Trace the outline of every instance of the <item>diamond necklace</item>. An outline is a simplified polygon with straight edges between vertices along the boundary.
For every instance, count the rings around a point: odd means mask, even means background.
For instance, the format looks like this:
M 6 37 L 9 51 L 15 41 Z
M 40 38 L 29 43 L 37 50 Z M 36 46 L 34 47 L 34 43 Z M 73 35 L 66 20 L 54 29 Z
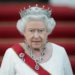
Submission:
M 30 54 L 29 54 L 31 58 L 35 61 L 36 65 L 35 66 L 35 70 L 39 70 L 39 65 L 38 64 L 42 62 L 43 59 L 44 61 L 45 52 L 46 54 L 46 49 L 44 47 L 41 53 L 40 57 L 36 58 L 36 57 L 33 53 L 29 46 L 25 43 L 23 44 L 25 44 L 25 48 L 30 51 Z
M 32 58 L 33 59 L 34 59 L 36 63 L 41 63 L 43 59 L 43 57 L 45 54 L 45 48 L 41 53 L 41 54 L 37 59 L 36 57 L 33 53 L 31 49 L 30 51 L 30 55 Z
M 31 49 L 30 51 L 30 55 L 35 62 L 36 63 L 35 68 L 35 70 L 39 70 L 39 65 L 38 64 L 42 62 L 43 58 L 43 57 L 45 54 L 45 48 L 41 53 L 40 57 L 36 58 Z

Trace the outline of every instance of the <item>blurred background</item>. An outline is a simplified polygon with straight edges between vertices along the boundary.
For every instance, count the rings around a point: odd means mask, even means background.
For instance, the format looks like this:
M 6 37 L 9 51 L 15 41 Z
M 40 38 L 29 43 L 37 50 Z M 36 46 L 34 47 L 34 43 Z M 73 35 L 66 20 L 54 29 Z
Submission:
M 26 8 L 28 8 L 29 5 L 34 6 L 37 4 L 40 6 L 38 7 L 42 7 L 44 5 L 46 10 L 47 9 L 49 8 L 52 9 L 52 17 L 54 17 L 55 21 L 56 19 L 57 24 L 54 31 L 53 32 L 48 38 L 50 42 L 53 42 L 62 46 L 65 47 L 67 53 L 69 57 L 72 67 L 74 75 L 75 75 L 75 0 L 0 0 L 0 63 L 1 63 L 3 56 L 7 48 L 11 47 L 13 44 L 18 43 L 23 41 L 24 37 L 21 35 L 20 34 L 17 30 L 16 27 L 16 23 L 18 19 L 20 19 L 19 11 L 25 7 Z

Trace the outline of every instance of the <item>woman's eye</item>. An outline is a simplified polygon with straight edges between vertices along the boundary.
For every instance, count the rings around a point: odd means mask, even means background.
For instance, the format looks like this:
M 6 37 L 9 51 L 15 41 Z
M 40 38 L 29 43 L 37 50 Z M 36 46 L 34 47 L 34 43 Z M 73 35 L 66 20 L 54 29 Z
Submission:
M 34 32 L 34 30 L 30 30 L 30 32 Z
M 39 30 L 39 32 L 43 32 L 45 30 Z

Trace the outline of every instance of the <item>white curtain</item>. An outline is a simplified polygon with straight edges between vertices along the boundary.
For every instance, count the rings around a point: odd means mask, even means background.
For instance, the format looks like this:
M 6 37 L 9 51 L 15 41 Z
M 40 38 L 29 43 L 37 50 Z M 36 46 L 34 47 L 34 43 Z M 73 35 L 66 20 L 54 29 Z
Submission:
M 75 0 L 49 0 L 49 3 L 56 6 L 66 6 L 70 7 L 75 8 Z

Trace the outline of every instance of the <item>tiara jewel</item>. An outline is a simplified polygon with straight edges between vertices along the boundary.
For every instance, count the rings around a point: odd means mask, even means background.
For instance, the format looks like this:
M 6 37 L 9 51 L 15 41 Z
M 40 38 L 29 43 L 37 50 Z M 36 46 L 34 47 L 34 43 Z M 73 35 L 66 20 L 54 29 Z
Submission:
M 43 8 L 39 7 L 38 7 L 37 3 L 36 6 L 31 7 L 29 4 L 29 8 L 25 9 L 25 6 L 24 9 L 20 11 L 20 14 L 21 18 L 28 15 L 47 15 L 45 16 L 50 17 L 52 12 L 53 11 L 48 8 L 49 9 L 45 9 L 45 6 L 41 7 Z

